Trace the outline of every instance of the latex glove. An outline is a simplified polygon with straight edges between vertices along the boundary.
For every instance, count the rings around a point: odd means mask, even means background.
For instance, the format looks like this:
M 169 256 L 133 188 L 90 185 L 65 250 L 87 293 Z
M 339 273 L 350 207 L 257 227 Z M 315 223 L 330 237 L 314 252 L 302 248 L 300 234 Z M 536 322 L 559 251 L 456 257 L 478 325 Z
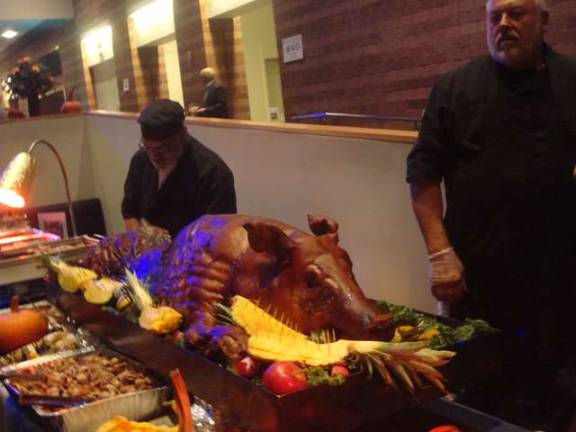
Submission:
M 462 298 L 466 291 L 466 287 L 464 277 L 464 267 L 452 247 L 450 247 L 429 256 L 429 275 L 431 290 L 434 297 L 438 300 L 449 304 L 457 301 Z

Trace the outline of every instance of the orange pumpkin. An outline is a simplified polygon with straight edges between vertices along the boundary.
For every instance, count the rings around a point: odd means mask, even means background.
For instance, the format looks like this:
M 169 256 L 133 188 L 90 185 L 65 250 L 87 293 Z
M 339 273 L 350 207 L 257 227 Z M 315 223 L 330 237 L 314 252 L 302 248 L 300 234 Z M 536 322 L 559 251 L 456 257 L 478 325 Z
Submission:
M 18 296 L 13 296 L 10 303 L 11 312 L 6 314 L 0 315 L 0 352 L 3 353 L 9 352 L 40 339 L 48 332 L 48 324 L 46 318 L 41 314 L 32 310 L 19 310 L 18 305 Z
M 78 113 L 82 112 L 82 106 L 80 102 L 74 99 L 74 94 L 76 87 L 74 86 L 71 91 L 67 95 L 66 100 L 62 105 L 60 110 L 62 114 L 74 113 Z
M 73 113 L 78 113 L 82 112 L 82 106 L 80 102 L 75 100 L 69 100 L 65 102 L 64 102 L 62 106 L 61 107 L 61 112 L 62 114 Z

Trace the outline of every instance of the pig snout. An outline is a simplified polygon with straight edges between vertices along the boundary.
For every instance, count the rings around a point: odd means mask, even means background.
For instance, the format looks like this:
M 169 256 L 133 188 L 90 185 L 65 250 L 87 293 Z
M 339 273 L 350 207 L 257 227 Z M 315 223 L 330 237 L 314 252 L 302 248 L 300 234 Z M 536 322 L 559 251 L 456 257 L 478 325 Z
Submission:
M 391 323 L 390 321 L 391 319 L 389 315 L 380 313 L 373 317 L 370 322 L 369 321 L 368 327 L 370 330 L 374 330 L 386 327 L 388 327 Z
M 359 340 L 390 340 L 393 336 L 393 324 L 390 316 L 379 311 L 375 311 L 369 307 L 363 311 L 344 318 L 343 324 L 340 328 L 341 331 L 340 338 Z

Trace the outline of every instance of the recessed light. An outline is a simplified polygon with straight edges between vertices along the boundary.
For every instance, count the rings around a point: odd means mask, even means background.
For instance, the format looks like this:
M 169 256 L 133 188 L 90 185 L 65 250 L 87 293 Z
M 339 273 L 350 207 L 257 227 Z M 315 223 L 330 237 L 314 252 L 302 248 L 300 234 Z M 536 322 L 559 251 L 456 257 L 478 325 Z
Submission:
M 10 29 L 8 29 L 1 34 L 1 36 L 7 39 L 11 39 L 18 35 L 18 32 Z

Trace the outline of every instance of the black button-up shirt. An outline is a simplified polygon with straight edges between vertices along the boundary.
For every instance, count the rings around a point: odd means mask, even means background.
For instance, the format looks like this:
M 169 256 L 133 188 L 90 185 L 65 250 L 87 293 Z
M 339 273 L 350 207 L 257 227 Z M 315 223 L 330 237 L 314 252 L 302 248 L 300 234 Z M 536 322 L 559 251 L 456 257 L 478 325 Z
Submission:
M 515 72 L 499 66 L 489 57 L 478 59 L 446 75 L 433 89 L 418 140 L 408 158 L 407 180 L 411 182 L 421 179 L 445 181 L 447 202 L 445 222 L 450 239 L 463 259 L 482 259 L 487 256 L 500 257 L 504 255 L 530 253 L 557 232 L 561 222 L 573 233 L 576 229 L 576 219 L 572 223 L 564 216 L 572 211 L 576 202 L 576 190 L 572 176 L 576 158 L 576 136 L 572 122 L 576 106 L 576 88 L 573 83 L 576 72 L 576 64 L 546 48 L 547 70 Z
M 158 188 L 158 172 L 149 159 L 145 151 L 139 150 L 132 158 L 124 187 L 124 198 L 122 204 L 122 214 L 124 219 L 132 218 L 145 219 L 152 224 L 165 228 L 175 237 L 180 230 L 202 215 L 209 214 L 236 213 L 236 199 L 233 174 L 219 156 L 192 137 L 188 135 L 184 147 L 183 152 L 175 167 L 160 188 Z

